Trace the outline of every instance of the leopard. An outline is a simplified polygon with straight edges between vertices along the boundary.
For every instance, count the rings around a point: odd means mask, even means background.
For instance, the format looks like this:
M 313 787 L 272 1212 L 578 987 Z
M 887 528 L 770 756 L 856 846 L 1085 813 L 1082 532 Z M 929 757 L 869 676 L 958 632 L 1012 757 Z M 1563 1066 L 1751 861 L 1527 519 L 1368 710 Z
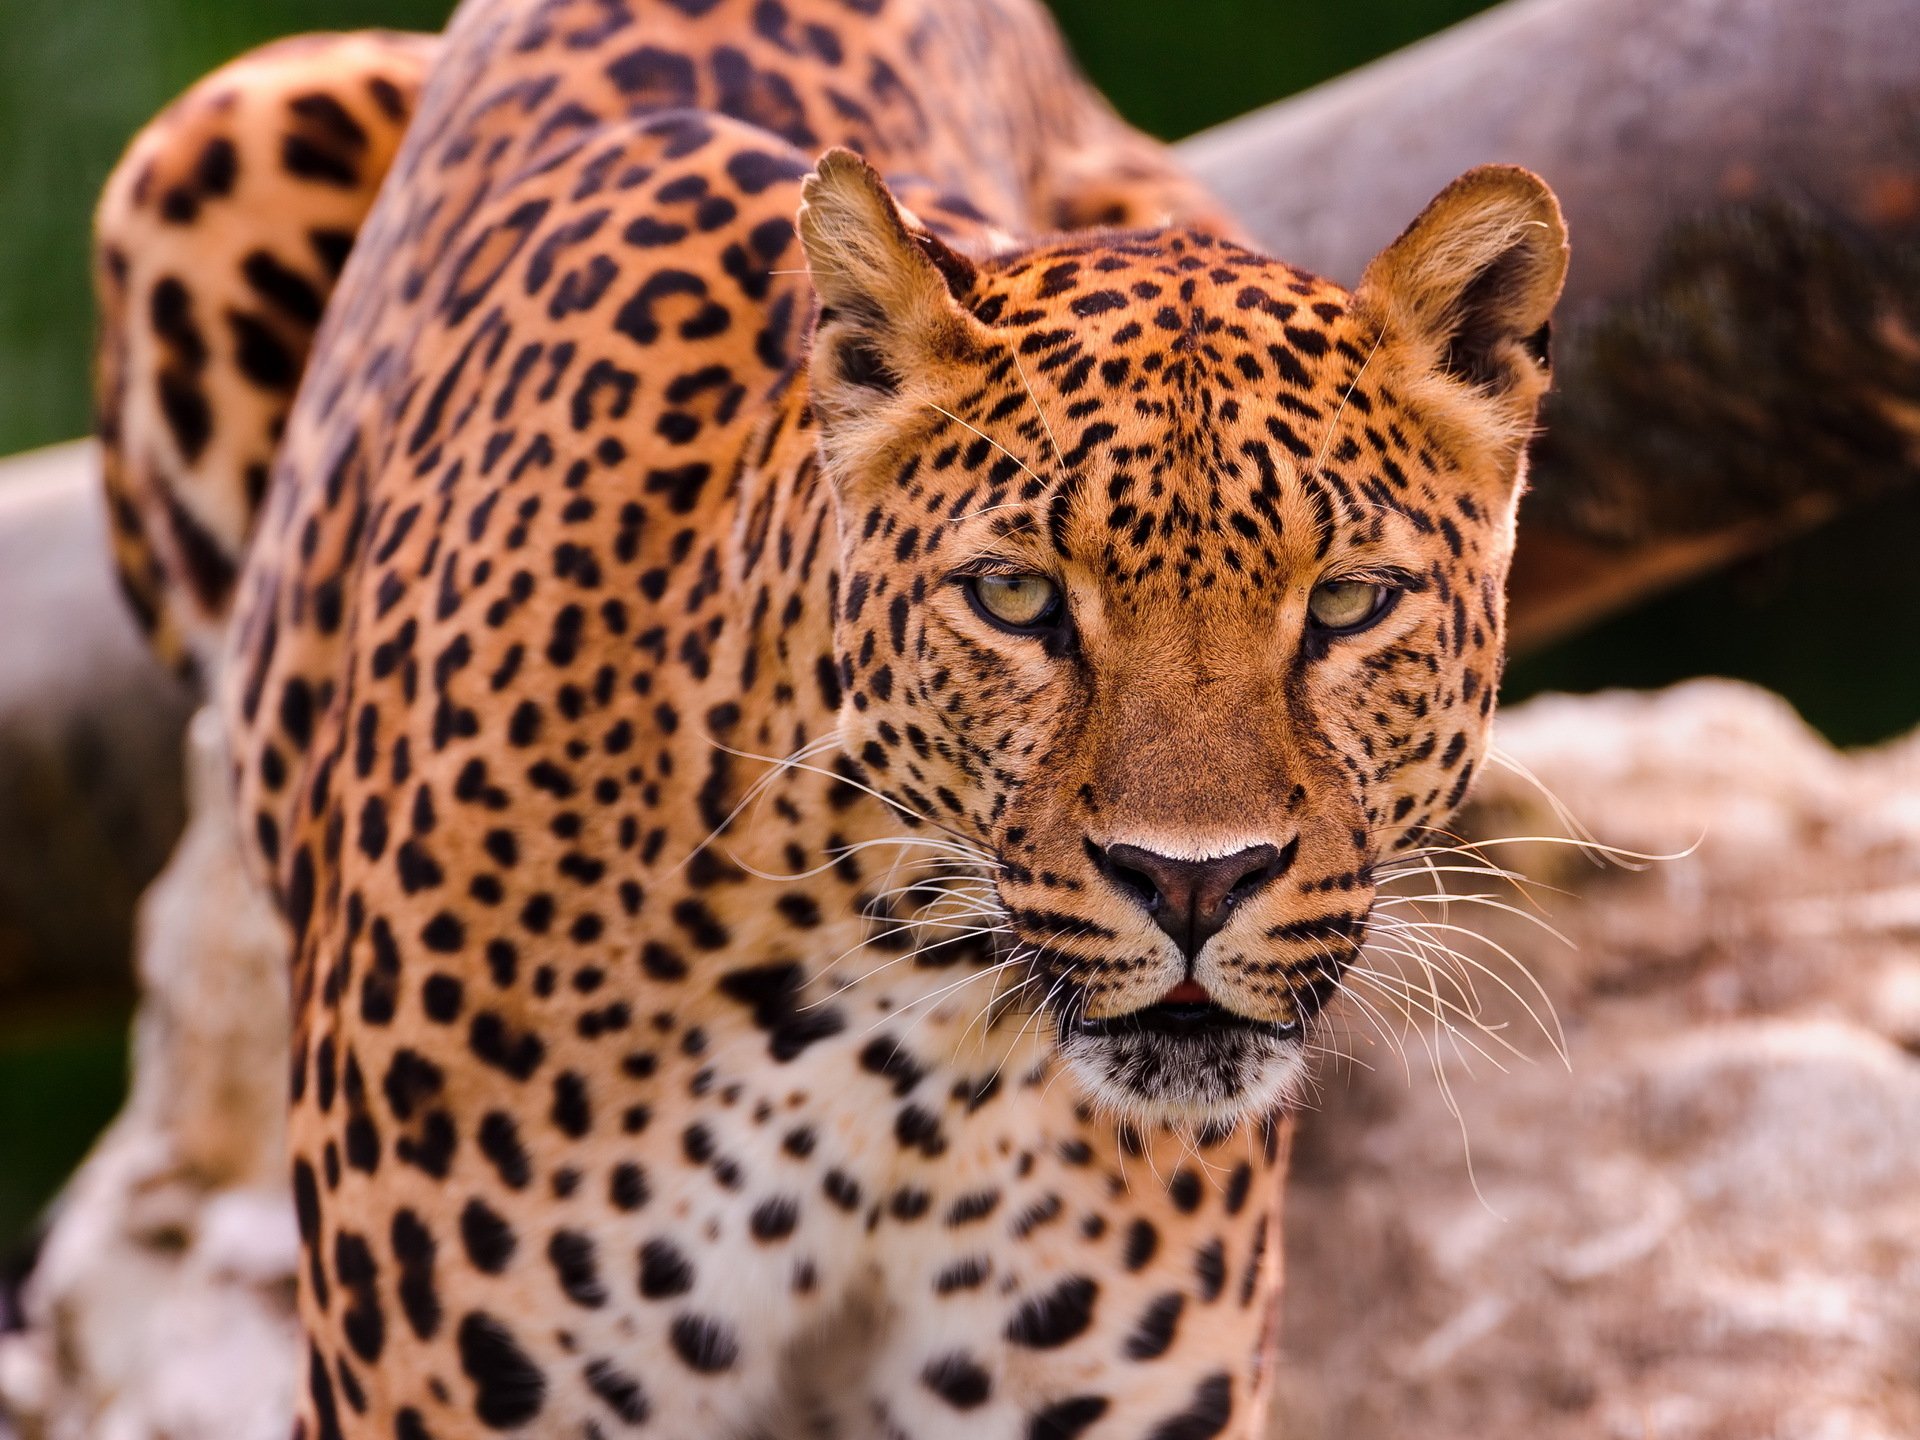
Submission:
M 1488 164 L 1449 184 L 1348 288 L 1267 256 L 1177 163 L 1094 92 L 1035 0 L 463 0 L 442 36 L 365 32 L 285 40 L 215 71 L 149 124 L 108 182 L 97 217 L 97 418 L 117 569 L 136 617 L 221 718 L 248 861 L 284 917 L 292 954 L 288 1172 L 299 1243 L 298 1440 L 663 1436 L 782 1440 L 1184 1440 L 1264 1434 L 1275 1384 L 1283 1177 L 1315 1047 L 1368 937 L 1381 873 L 1448 820 L 1484 762 L 1503 659 L 1504 589 L 1568 240 L 1552 191 L 1525 169 Z

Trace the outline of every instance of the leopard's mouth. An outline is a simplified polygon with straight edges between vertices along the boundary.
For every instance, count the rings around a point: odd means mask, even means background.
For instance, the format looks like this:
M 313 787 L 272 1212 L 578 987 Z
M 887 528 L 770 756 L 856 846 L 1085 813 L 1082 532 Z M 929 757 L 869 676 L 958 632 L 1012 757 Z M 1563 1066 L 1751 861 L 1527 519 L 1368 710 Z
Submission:
M 1148 1034 L 1173 1039 L 1197 1039 L 1243 1033 L 1279 1040 L 1298 1038 L 1303 1026 L 1297 1021 L 1268 1021 L 1242 1015 L 1216 1002 L 1201 984 L 1189 980 L 1175 987 L 1157 1004 L 1114 1016 L 1080 1020 L 1076 1027 L 1079 1035 L 1104 1038 L 1122 1035 Z
M 1301 1074 L 1305 1053 L 1303 1020 L 1269 1021 L 1243 1015 L 1218 1002 L 1202 986 L 1190 981 L 1177 985 L 1154 1004 L 1113 1016 L 1076 1019 L 1057 1033 L 1060 1052 L 1094 1098 L 1114 1110 L 1148 1120 L 1217 1122 L 1234 1120 L 1287 1102 Z

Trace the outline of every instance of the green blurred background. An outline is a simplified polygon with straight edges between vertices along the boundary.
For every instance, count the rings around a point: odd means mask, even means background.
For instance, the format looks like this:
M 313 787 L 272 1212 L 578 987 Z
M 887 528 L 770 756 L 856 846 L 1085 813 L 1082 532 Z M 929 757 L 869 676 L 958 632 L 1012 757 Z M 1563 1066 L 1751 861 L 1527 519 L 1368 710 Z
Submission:
M 86 369 L 91 320 L 87 280 L 87 218 L 106 172 L 135 127 L 198 76 L 242 50 L 284 33 L 371 25 L 438 29 L 449 7 L 445 0 L 4 0 L 5 40 L 0 47 L 0 456 L 75 436 L 87 426 Z M 1915 502 L 1895 500 L 1771 557 L 1677 592 L 1512 670 L 1508 699 L 1541 690 L 1657 685 L 1704 671 L 1740 675 L 1777 688 L 1838 743 L 1866 743 L 1907 729 L 1920 717 L 1920 666 L 1870 661 L 1878 618 L 1913 608 L 1907 593 Z M 1173 139 L 1322 81 L 1483 9 L 1477 0 L 1051 0 L 1083 64 L 1131 120 Z M 47 1012 L 0 1011 L 0 1254 L 12 1245 L 115 1108 L 125 1079 L 126 999 Z

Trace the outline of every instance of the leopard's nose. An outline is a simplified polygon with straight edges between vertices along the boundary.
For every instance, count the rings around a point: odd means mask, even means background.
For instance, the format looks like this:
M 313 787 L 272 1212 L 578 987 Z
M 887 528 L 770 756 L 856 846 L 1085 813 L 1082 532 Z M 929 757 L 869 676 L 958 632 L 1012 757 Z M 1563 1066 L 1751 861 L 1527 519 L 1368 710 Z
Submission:
M 1088 847 L 1108 879 L 1139 902 L 1191 963 L 1210 939 L 1224 927 L 1236 907 L 1290 870 L 1297 850 L 1297 837 L 1282 847 L 1261 843 L 1228 855 L 1198 860 L 1175 858 L 1127 843 Z

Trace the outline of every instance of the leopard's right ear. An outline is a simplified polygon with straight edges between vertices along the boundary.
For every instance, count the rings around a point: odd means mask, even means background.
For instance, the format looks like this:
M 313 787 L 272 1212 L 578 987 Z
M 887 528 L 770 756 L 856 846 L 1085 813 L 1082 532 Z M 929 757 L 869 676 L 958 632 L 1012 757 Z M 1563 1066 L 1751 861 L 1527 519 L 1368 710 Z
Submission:
M 820 306 L 810 362 L 810 387 L 815 406 L 826 421 L 907 389 L 928 366 L 962 358 L 974 349 L 977 324 L 961 302 L 976 280 L 973 263 L 921 228 L 902 210 L 875 169 L 851 150 L 828 150 L 804 184 L 797 225 Z

